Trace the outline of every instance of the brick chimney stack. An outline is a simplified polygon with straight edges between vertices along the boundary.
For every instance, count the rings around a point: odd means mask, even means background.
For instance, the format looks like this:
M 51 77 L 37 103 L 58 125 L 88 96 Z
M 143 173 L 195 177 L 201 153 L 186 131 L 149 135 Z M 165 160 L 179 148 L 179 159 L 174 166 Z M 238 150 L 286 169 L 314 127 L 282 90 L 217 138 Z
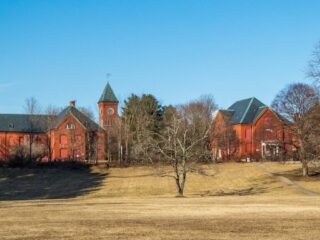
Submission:
M 71 107 L 75 107 L 76 103 L 76 102 L 77 101 L 74 100 L 70 101 L 70 105 Z

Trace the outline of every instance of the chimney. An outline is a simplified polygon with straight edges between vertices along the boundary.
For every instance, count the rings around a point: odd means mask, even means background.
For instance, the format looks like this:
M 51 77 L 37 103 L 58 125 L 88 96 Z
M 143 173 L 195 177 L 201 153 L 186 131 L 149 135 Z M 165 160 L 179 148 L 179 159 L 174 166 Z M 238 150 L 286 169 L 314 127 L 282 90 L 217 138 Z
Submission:
M 75 107 L 76 103 L 76 102 L 77 101 L 74 100 L 70 101 L 70 105 L 71 107 Z

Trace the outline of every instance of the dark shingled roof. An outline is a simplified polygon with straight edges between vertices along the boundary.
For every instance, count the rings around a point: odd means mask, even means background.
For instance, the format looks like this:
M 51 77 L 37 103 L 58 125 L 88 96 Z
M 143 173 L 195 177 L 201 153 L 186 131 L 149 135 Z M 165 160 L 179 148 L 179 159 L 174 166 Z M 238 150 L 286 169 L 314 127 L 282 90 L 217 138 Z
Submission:
M 115 95 L 112 89 L 110 84 L 108 83 L 110 82 L 108 82 L 99 100 L 99 102 L 118 102 L 118 100 Z
M 39 133 L 46 132 L 50 129 L 53 129 L 59 126 L 68 115 L 69 114 L 73 115 L 87 130 L 94 131 L 103 131 L 105 130 L 83 113 L 74 107 L 70 106 L 62 111 L 58 116 L 46 115 L 39 115 L 17 114 L 0 114 L 0 132 L 22 132 L 29 133 L 30 131 L 34 133 Z
M 293 123 L 289 120 L 280 114 L 274 111 L 275 113 L 285 124 L 292 125 Z
M 233 118 L 234 111 L 226 110 L 219 110 L 220 114 L 221 113 L 224 120 L 226 122 L 232 121 L 232 116 Z
M 229 107 L 228 110 L 233 111 L 233 118 L 232 120 L 234 124 L 241 124 L 252 123 L 255 119 L 267 106 L 261 102 L 257 99 L 253 97 L 253 98 L 246 99 L 238 101 Z
M 234 124 L 246 124 L 253 123 L 266 108 L 268 108 L 267 106 L 257 99 L 253 97 L 252 98 L 244 99 L 236 102 L 232 105 L 226 110 L 220 110 L 220 111 L 222 115 L 225 120 L 230 120 L 231 118 L 231 123 Z M 275 112 L 275 113 L 283 122 L 287 124 L 291 124 L 291 122 L 289 121 L 284 117 L 279 114 L 280 113 Z
M 44 132 L 48 131 L 49 127 L 50 119 L 54 116 L 46 115 L 39 115 L 17 114 L 0 114 L 0 131 L 3 132 L 31 132 L 29 131 L 36 133 Z
M 93 131 L 101 130 L 103 131 L 104 129 L 102 128 L 96 123 L 92 120 L 86 115 L 80 111 L 76 108 L 72 106 L 69 106 L 63 110 L 55 119 L 53 124 L 54 128 L 58 127 L 68 115 L 69 114 L 73 115 L 86 129 Z

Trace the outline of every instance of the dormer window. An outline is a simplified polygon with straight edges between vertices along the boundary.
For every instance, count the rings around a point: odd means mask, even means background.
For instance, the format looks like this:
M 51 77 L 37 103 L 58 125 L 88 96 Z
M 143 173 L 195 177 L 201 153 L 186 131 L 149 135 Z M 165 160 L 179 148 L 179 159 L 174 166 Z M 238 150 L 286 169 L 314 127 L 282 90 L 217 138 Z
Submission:
M 72 123 L 67 123 L 66 128 L 67 129 L 75 129 L 75 125 Z
M 14 124 L 13 123 L 9 123 L 9 128 L 14 128 Z

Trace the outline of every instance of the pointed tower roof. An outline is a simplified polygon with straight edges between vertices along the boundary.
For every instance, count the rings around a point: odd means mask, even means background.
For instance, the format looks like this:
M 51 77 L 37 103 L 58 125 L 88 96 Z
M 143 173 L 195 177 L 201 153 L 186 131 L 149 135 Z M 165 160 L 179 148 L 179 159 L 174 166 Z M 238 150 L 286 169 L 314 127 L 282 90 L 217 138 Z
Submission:
M 108 82 L 99 100 L 99 102 L 118 102 L 118 100 L 115 95 L 112 89 L 110 84 L 108 83 L 110 82 Z

